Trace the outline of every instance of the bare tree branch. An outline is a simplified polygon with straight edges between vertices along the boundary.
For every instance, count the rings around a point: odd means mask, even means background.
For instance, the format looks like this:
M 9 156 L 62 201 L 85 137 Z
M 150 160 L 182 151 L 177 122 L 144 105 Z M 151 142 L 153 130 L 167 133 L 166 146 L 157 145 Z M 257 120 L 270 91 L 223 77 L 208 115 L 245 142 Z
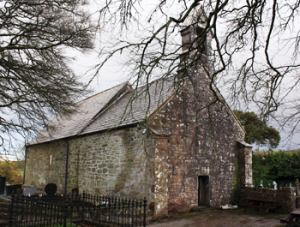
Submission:
M 119 29 L 120 35 L 111 46 L 105 48 L 101 54 L 107 58 L 98 65 L 97 74 L 103 65 L 116 53 L 125 52 L 130 55 L 130 60 L 125 64 L 134 66 L 130 75 L 134 80 L 136 86 L 149 82 L 156 78 L 164 79 L 182 70 L 191 68 L 195 63 L 200 61 L 205 65 L 204 59 L 199 47 L 206 41 L 210 49 L 205 54 L 210 65 L 205 69 L 207 76 L 210 80 L 210 87 L 215 96 L 216 102 L 224 102 L 218 96 L 214 83 L 228 87 L 231 95 L 233 104 L 246 107 L 254 103 L 260 112 L 260 116 L 266 121 L 271 117 L 278 116 L 277 121 L 283 127 L 288 126 L 288 122 L 298 120 L 300 100 L 294 100 L 299 88 L 299 78 L 300 66 L 298 57 L 300 36 L 299 27 L 296 22 L 299 16 L 299 0 L 278 2 L 277 0 L 269 1 L 264 0 L 242 1 L 238 0 L 228 1 L 217 0 L 171 1 L 157 0 L 146 6 L 137 1 L 116 1 L 110 0 L 98 11 L 101 28 Z M 199 42 L 192 43 L 188 49 L 188 53 L 196 52 L 189 61 L 182 61 L 186 53 L 182 53 L 182 46 L 179 42 L 178 33 L 187 24 L 185 22 L 193 16 L 193 22 L 203 28 Z M 134 15 L 139 15 L 149 11 L 147 30 L 142 30 L 139 40 L 131 41 L 131 37 L 123 37 L 124 32 L 129 32 L 132 26 L 142 24 L 141 18 L 137 17 L 133 20 Z M 292 132 L 299 131 L 298 125 L 291 127 Z M 294 110 L 289 113 L 281 114 L 286 108 Z M 201 16 L 196 16 L 195 11 L 200 12 Z M 290 106 L 293 99 L 296 105 Z M 168 10 L 170 6 L 173 10 Z M 281 60 L 278 56 L 283 56 Z M 157 23 L 161 19 L 161 23 Z
M 9 144 L 18 133 L 28 139 L 49 121 L 49 117 L 57 113 L 66 113 L 70 110 L 67 107 L 73 104 L 77 97 L 83 94 L 85 89 L 75 76 L 67 64 L 68 59 L 61 52 L 59 48 L 66 47 L 72 48 L 83 51 L 90 50 L 93 46 L 93 39 L 95 28 L 90 24 L 89 17 L 83 10 L 83 6 L 81 1 L 71 0 L 53 0 L 51 1 L 8 1 L 4 3 L 4 7 L 0 8 L 0 128 L 1 152 L 6 152 Z

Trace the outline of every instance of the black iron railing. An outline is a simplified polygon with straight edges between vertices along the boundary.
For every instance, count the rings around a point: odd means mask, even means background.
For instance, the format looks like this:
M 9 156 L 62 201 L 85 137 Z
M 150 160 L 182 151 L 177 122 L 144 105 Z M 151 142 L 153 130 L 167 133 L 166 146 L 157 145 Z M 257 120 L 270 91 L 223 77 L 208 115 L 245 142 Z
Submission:
M 114 197 L 91 195 L 83 193 L 75 197 L 73 196 L 66 196 L 62 197 L 58 196 L 48 197 L 49 196 L 37 197 L 15 196 L 12 197 L 10 209 L 10 226 L 57 226 L 72 227 L 81 226 L 85 227 L 102 226 L 118 226 L 122 227 L 137 226 L 146 226 L 146 209 L 147 203 L 146 198 L 143 200 L 133 200 Z

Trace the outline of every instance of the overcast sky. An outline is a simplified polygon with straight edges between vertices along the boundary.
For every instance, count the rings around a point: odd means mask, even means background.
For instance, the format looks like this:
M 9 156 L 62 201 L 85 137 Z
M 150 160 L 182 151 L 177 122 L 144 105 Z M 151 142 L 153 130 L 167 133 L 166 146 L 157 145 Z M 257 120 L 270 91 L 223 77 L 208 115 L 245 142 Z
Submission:
M 97 77 L 93 80 L 90 87 L 93 91 L 91 95 L 105 90 L 124 82 L 129 80 L 129 73 L 126 68 L 123 64 L 128 56 L 127 57 L 126 53 L 121 55 L 117 55 L 108 62 L 99 73 Z M 110 45 L 109 41 L 111 37 L 115 34 L 108 29 L 97 38 L 95 45 L 95 50 L 89 53 L 82 54 L 77 51 L 73 51 L 65 50 L 65 54 L 75 59 L 70 64 L 71 68 L 73 69 L 76 74 L 80 77 L 83 82 L 89 81 L 90 77 L 90 73 L 86 72 L 90 69 L 100 61 L 100 57 L 98 55 L 100 48 L 106 45 Z M 143 26 L 147 26 L 146 22 L 150 13 L 149 9 L 153 7 L 152 1 L 143 1 L 140 9 L 145 11 L 141 11 L 141 15 L 144 15 L 144 18 L 140 18 Z M 278 149 L 299 149 L 298 145 L 295 146 L 290 144 L 286 144 L 284 140 L 282 140 Z M 229 99 L 228 93 L 225 86 L 220 86 L 222 87 L 218 87 L 225 98 Z M 132 28 L 135 32 L 127 34 L 126 38 L 130 37 L 134 39 L 135 38 L 140 36 L 137 32 L 136 28 Z M 277 56 L 275 60 L 280 62 L 285 60 L 285 55 L 281 54 Z M 273 45 L 272 47 L 275 52 L 283 47 Z M 93 3 L 89 10 L 92 11 L 96 9 L 96 5 Z M 299 140 L 299 136 L 297 134 L 294 138 L 294 142 L 297 142 Z M 286 134 L 281 133 L 282 139 L 286 138 Z M 275 122 L 270 122 L 274 127 L 276 128 Z M 176 10 L 173 10 L 173 14 L 172 16 L 176 15 Z M 168 12 L 172 12 L 171 6 Z M 142 26 L 139 32 L 143 31 Z M 157 20 L 157 24 L 159 24 L 159 20 Z M 145 7 L 146 4 L 150 4 L 149 5 Z M 254 113 L 256 111 L 253 109 Z
M 126 54 L 116 56 L 105 65 L 96 78 L 91 84 L 92 92 L 94 94 L 112 87 L 116 85 L 129 80 L 129 73 L 123 65 L 128 57 Z M 87 81 L 89 77 L 87 75 L 83 76 L 83 74 L 95 64 L 99 63 L 99 59 L 98 52 L 99 48 L 109 44 L 110 37 L 115 36 L 115 34 L 112 35 L 109 29 L 101 34 L 101 39 L 96 40 L 96 47 L 93 53 L 87 54 L 72 53 L 71 56 L 76 56 L 76 60 L 71 66 L 78 76 L 81 74 L 82 81 Z M 283 47 L 273 42 L 270 46 L 270 51 L 273 55 L 272 60 L 275 64 L 287 62 L 288 58 L 287 56 L 292 54 L 288 51 L 287 45 Z M 298 149 L 299 134 L 294 135 L 292 140 L 288 142 L 287 137 L 292 138 L 292 137 L 284 132 L 281 132 L 282 139 L 280 144 L 277 149 Z M 148 1 L 143 3 L 140 9 L 141 13 L 145 17 L 140 19 L 143 24 L 147 24 L 147 20 L 154 3 Z M 230 104 L 230 95 L 226 90 L 228 87 L 222 85 L 218 87 L 223 95 Z M 140 37 L 139 32 L 143 32 L 143 29 L 135 30 L 135 28 L 131 28 L 134 32 L 127 34 L 126 38 Z M 274 127 L 279 130 L 279 128 L 275 121 L 270 121 L 269 125 Z M 288 30 L 281 38 L 287 39 L 291 36 Z M 238 63 L 240 59 L 246 58 L 242 54 L 234 59 Z M 247 111 L 252 111 L 257 112 L 254 105 L 251 105 Z M 175 11 L 170 7 L 167 12 L 176 16 Z M 263 47 L 261 50 L 261 60 L 264 61 L 265 59 Z M 226 26 L 219 24 L 219 30 L 225 30 Z M 265 31 L 261 30 L 261 34 L 267 33 Z M 157 24 L 160 24 L 159 20 L 157 20 Z M 267 147 L 263 147 L 262 149 L 267 149 Z M 144 4 L 148 4 L 146 8 Z M 295 30 L 299 30 L 297 27 Z

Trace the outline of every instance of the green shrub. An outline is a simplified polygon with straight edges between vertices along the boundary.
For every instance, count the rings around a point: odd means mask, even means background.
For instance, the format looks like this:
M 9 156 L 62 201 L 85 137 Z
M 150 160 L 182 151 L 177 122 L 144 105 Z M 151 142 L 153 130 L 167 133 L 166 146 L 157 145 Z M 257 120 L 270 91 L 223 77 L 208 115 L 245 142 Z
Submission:
M 300 151 L 287 152 L 280 150 L 278 151 L 258 152 L 254 152 L 252 157 L 253 159 L 253 182 L 256 186 L 260 184 L 260 180 L 264 180 L 264 187 L 266 187 L 270 184 L 272 185 L 273 181 L 290 180 L 295 180 L 296 178 L 300 178 Z

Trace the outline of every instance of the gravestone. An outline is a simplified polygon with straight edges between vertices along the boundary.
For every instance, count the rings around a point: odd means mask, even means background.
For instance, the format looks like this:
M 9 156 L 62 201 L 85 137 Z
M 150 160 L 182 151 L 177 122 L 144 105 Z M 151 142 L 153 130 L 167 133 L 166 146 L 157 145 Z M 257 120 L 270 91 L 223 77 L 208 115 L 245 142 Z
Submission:
M 274 190 L 278 190 L 277 183 L 276 181 L 273 181 Z
M 2 177 L 0 174 L 0 194 L 4 194 L 5 189 L 5 185 L 6 177 Z
M 24 189 L 23 194 L 23 195 L 27 196 L 31 196 L 35 194 L 37 187 L 38 186 L 32 185 L 32 187 L 26 188 Z
M 23 189 L 22 188 L 18 188 L 16 192 L 18 196 L 19 195 L 23 195 Z
M 53 183 L 48 183 L 45 188 L 45 191 L 48 196 L 54 196 L 57 190 L 57 185 Z
M 17 193 L 17 189 L 19 189 L 23 186 L 20 184 L 13 184 L 9 185 L 6 185 L 6 194 L 8 195 L 15 194 Z
M 263 187 L 263 180 L 260 180 L 260 185 L 262 189 Z
M 73 188 L 72 191 L 72 196 L 73 198 L 77 198 L 79 193 L 78 192 L 78 188 Z

